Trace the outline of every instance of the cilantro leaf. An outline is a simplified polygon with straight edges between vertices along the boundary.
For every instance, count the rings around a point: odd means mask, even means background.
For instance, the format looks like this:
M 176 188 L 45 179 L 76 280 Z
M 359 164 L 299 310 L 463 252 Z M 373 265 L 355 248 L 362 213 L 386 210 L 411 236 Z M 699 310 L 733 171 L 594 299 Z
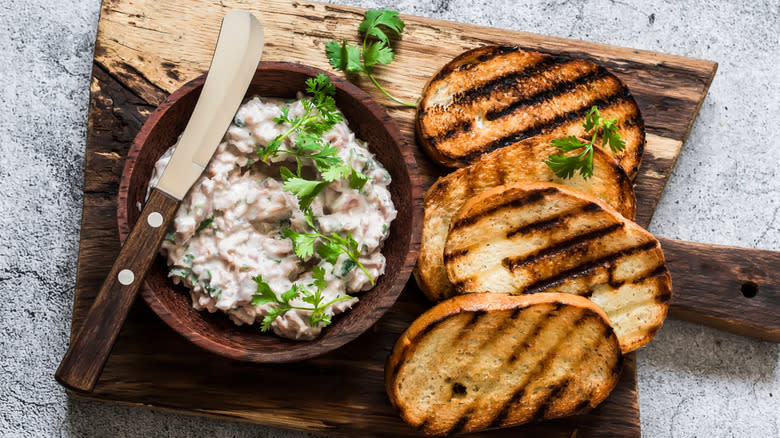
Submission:
M 350 187 L 358 191 L 362 190 L 368 180 L 368 176 L 352 168 L 351 173 L 349 179 L 349 183 Z
M 593 152 L 592 147 L 586 150 L 582 153 L 571 157 L 567 157 L 561 154 L 549 156 L 545 162 L 554 172 L 559 178 L 571 178 L 578 169 L 585 180 L 593 175 Z
M 283 229 L 283 235 L 293 241 L 294 251 L 299 258 L 305 259 L 311 256 L 315 251 L 320 258 L 334 265 L 338 262 L 340 255 L 343 254 L 364 272 L 372 285 L 374 284 L 374 279 L 359 259 L 361 253 L 358 243 L 353 237 L 351 231 L 343 237 L 337 233 L 333 233 L 326 235 L 321 232 L 314 222 L 310 212 L 305 217 L 306 223 L 313 229 L 313 233 L 298 233 L 289 229 Z M 319 243 L 315 250 L 314 247 L 317 242 Z
M 329 325 L 331 324 L 330 315 L 327 314 L 322 311 L 318 312 L 314 312 L 312 315 L 311 320 L 312 325 L 319 323 L 321 323 L 325 325 Z
M 582 143 L 577 137 L 573 136 L 564 137 L 552 140 L 552 145 L 562 152 L 568 152 L 588 146 L 588 143 Z
M 597 143 L 599 134 L 601 134 L 601 147 L 608 144 L 613 153 L 620 151 L 625 148 L 625 142 L 620 138 L 616 118 L 608 119 L 603 119 L 597 107 L 593 106 L 587 114 L 582 124 L 587 134 L 591 131 L 591 140 L 586 143 L 574 136 L 570 136 L 554 139 L 551 143 L 561 153 L 549 156 L 545 163 L 552 169 L 556 176 L 564 179 L 573 177 L 576 172 L 580 173 L 583 178 L 587 179 L 593 175 L 593 149 Z M 580 153 L 568 157 L 564 154 L 581 149 Z
M 324 289 L 327 287 L 327 283 L 324 278 L 325 276 L 325 269 L 319 266 L 314 266 L 312 273 L 313 281 L 313 285 L 319 289 Z
M 359 72 L 364 70 L 360 60 L 361 56 L 359 48 L 353 45 L 348 45 L 345 39 L 340 45 L 337 41 L 333 40 L 326 43 L 326 54 L 332 67 L 347 72 Z
M 602 142 L 602 146 L 607 143 L 614 154 L 625 149 L 625 143 L 620 137 L 618 130 L 617 123 L 617 119 L 614 118 L 605 120 L 603 125 L 604 133 Z
M 278 151 L 281 145 L 281 138 L 275 138 L 267 144 L 265 148 L 258 149 L 257 153 L 261 160 L 265 162 Z
M 306 91 L 311 94 L 311 98 L 301 101 L 304 108 L 304 114 L 291 120 L 288 107 L 282 108 L 281 115 L 275 118 L 276 123 L 290 123 L 290 129 L 278 136 L 257 152 L 261 159 L 265 161 L 279 153 L 283 141 L 291 135 L 295 134 L 294 148 L 282 151 L 296 158 L 296 173 L 286 168 L 281 168 L 280 173 L 284 182 L 283 188 L 298 198 L 300 208 L 304 213 L 310 210 L 311 203 L 327 184 L 338 179 L 348 179 L 351 187 L 361 189 L 368 178 L 353 169 L 350 164 L 346 164 L 338 156 L 339 151 L 323 138 L 323 134 L 344 118 L 336 106 L 334 97 L 336 90 L 335 86 L 327 75 L 321 73 L 306 80 Z M 308 180 L 302 176 L 303 166 L 306 159 L 310 160 L 324 181 Z
M 317 181 L 307 180 L 298 176 L 295 176 L 288 168 L 281 168 L 280 170 L 284 182 L 283 185 L 284 190 L 294 194 L 298 197 L 301 210 L 305 211 L 308 210 L 311 204 L 316 197 L 327 184 L 327 181 Z
M 277 318 L 283 314 L 290 309 L 278 307 L 268 307 L 266 316 L 263 319 L 261 325 L 261 331 L 266 332 L 270 329 L 271 323 Z
M 393 50 L 382 41 L 377 41 L 369 44 L 364 51 L 363 56 L 366 67 L 372 66 L 378 63 L 386 65 L 393 61 L 394 57 Z
M 341 248 L 338 245 L 331 242 L 326 242 L 317 247 L 317 254 L 323 259 L 327 261 L 332 264 L 336 264 L 338 260 L 339 256 L 342 252 Z
M 340 158 L 337 155 L 338 150 L 331 146 L 325 146 L 319 151 L 304 157 L 311 159 L 317 169 L 322 172 L 329 170 L 331 167 L 338 166 L 341 162 Z
M 285 228 L 281 231 L 284 237 L 292 239 L 295 255 L 302 259 L 306 259 L 310 257 L 314 254 L 314 246 L 319 236 L 315 233 L 298 233 L 289 228 Z
M 321 324 L 326 326 L 331 323 L 330 316 L 327 312 L 328 307 L 339 301 L 353 298 L 349 295 L 338 297 L 323 305 L 324 296 L 321 291 L 328 286 L 324 279 L 325 272 L 323 268 L 315 266 L 312 273 L 314 280 L 313 284 L 316 288 L 314 294 L 301 284 L 294 284 L 278 298 L 260 275 L 253 278 L 257 285 L 257 293 L 252 296 L 252 305 L 274 304 L 265 308 L 266 313 L 261 324 L 261 331 L 265 332 L 269 330 L 273 322 L 289 310 L 297 309 L 311 312 L 310 325 L 314 326 Z M 305 303 L 312 307 L 303 307 L 290 304 L 292 300 L 299 297 Z
M 599 112 L 596 106 L 593 106 L 587 114 L 583 123 L 583 128 L 584 126 L 586 132 L 593 130 L 593 128 L 597 126 L 599 122 L 600 116 Z
M 380 91 L 391 100 L 402 105 L 410 107 L 416 107 L 416 103 L 402 101 L 388 93 L 376 80 L 371 67 L 378 64 L 388 64 L 394 60 L 394 53 L 390 43 L 390 37 L 401 37 L 404 27 L 404 23 L 398 16 L 398 12 L 387 10 L 368 10 L 365 14 L 365 20 L 359 24 L 358 30 L 363 35 L 362 48 L 348 44 L 345 39 L 340 43 L 334 40 L 327 43 L 325 47 L 326 55 L 332 67 L 347 73 L 356 72 L 363 72 Z
M 267 283 L 263 280 L 262 275 L 258 275 L 253 277 L 253 281 L 257 284 L 257 289 L 255 294 L 253 294 L 251 302 L 252 305 L 258 305 L 270 303 L 280 303 L 278 298 Z
M 281 109 L 282 115 L 275 118 L 274 117 L 274 122 L 279 124 L 287 122 L 288 123 L 292 124 L 295 122 L 289 118 L 289 107 L 282 107 Z
M 289 301 L 299 296 L 301 291 L 299 286 L 295 284 L 293 284 L 287 291 L 282 294 L 281 298 L 282 300 L 285 304 L 289 304 Z
M 322 300 L 322 295 L 319 287 L 314 294 L 313 294 L 307 290 L 307 294 L 302 297 L 302 301 L 312 305 L 316 311 L 320 304 Z
M 335 92 L 335 85 L 333 85 L 328 76 L 320 72 L 318 75 L 305 81 L 307 87 L 306 91 L 309 93 L 314 95 L 316 100 L 317 98 L 320 103 L 324 96 L 332 96 Z
M 404 28 L 404 23 L 398 16 L 398 12 L 389 10 L 370 10 L 365 12 L 365 20 L 359 26 L 358 30 L 368 36 L 372 36 L 377 38 L 384 43 L 389 44 L 389 37 L 382 28 L 383 26 L 400 38 Z
M 295 146 L 301 151 L 314 151 L 319 150 L 322 146 L 322 141 L 320 135 L 310 132 L 301 132 L 296 138 L 295 142 Z
M 336 165 L 328 167 L 321 175 L 324 180 L 330 182 L 346 178 L 349 176 L 352 169 L 351 166 L 344 164 L 340 165 Z

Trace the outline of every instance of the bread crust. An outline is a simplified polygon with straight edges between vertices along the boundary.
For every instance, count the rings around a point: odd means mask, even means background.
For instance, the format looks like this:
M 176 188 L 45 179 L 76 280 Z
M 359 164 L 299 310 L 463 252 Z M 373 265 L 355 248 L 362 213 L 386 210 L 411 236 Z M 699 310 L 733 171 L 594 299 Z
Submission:
M 489 189 L 469 199 L 453 217 L 443 256 L 448 277 L 459 294 L 481 292 L 528 294 L 539 292 L 565 292 L 586 296 L 604 308 L 616 330 L 624 354 L 649 343 L 667 316 L 672 290 L 671 279 L 659 241 L 640 226 L 624 217 L 602 200 L 559 184 L 537 182 L 508 184 Z
M 569 186 L 603 199 L 627 218 L 633 218 L 636 211 L 636 201 L 631 181 L 614 160 L 601 150 L 594 150 L 594 175 L 587 180 L 578 175 L 568 179 L 558 178 L 544 162 L 549 154 L 549 137 L 538 136 L 484 155 L 471 165 L 438 179 L 427 192 L 424 199 L 425 213 L 420 251 L 414 274 L 417 283 L 428 299 L 432 301 L 438 301 L 456 295 L 447 277 L 442 256 L 445 242 L 452 216 L 469 198 L 497 186 L 515 182 L 549 181 Z
M 586 135 L 581 123 L 592 106 L 598 107 L 604 117 L 618 119 L 619 132 L 626 143 L 626 150 L 614 153 L 606 147 L 607 153 L 615 158 L 631 180 L 635 178 L 641 163 L 645 142 L 644 122 L 635 100 L 621 80 L 592 61 L 566 57 L 502 46 L 484 46 L 462 53 L 441 68 L 425 85 L 419 105 L 415 123 L 417 142 L 435 162 L 448 167 L 464 167 L 476 160 L 481 154 L 510 145 L 520 140 L 538 135 L 552 134 L 556 137 L 572 135 L 582 137 Z
M 574 414 L 594 408 L 605 399 L 617 383 L 622 362 L 619 345 L 605 313 L 591 301 L 575 295 L 555 293 L 542 293 L 524 296 L 484 293 L 457 296 L 439 303 L 416 319 L 398 339 L 385 365 L 385 383 L 387 393 L 393 406 L 398 409 L 402 418 L 411 425 L 430 435 L 445 435 L 462 432 L 468 432 L 490 428 L 511 426 L 531 421 Z M 595 383 L 593 392 L 571 400 L 547 400 L 547 406 L 554 405 L 558 407 L 547 416 L 515 415 L 519 411 L 529 408 L 523 400 L 513 399 L 499 409 L 496 405 L 479 411 L 479 406 L 485 407 L 482 400 L 475 400 L 475 410 L 471 410 L 466 421 L 459 421 L 453 426 L 453 422 L 436 416 L 450 408 L 445 399 L 436 411 L 422 415 L 431 415 L 424 421 L 420 421 L 420 413 L 414 399 L 404 399 L 400 392 L 398 379 L 406 375 L 405 367 L 418 352 L 417 348 L 429 337 L 439 336 L 438 325 L 452 317 L 472 318 L 474 314 L 482 317 L 495 312 L 521 312 L 535 306 L 546 306 L 550 311 L 542 321 L 548 324 L 544 330 L 553 330 L 556 324 L 565 327 L 563 320 L 556 320 L 566 306 L 575 309 L 604 328 L 598 340 L 600 356 L 582 358 L 586 362 L 602 362 L 612 368 L 605 381 Z M 440 351 L 442 368 L 450 359 L 447 351 Z M 464 326 L 462 332 L 481 329 L 478 324 Z M 587 379 L 591 376 L 566 375 L 563 379 Z M 486 398 L 496 395 L 500 398 L 507 399 L 507 394 L 485 393 Z M 557 357 L 556 346 L 544 347 L 552 350 L 553 356 Z M 501 421 L 495 417 L 498 410 L 502 416 Z M 568 338 L 578 336 L 575 330 Z M 536 404 L 542 401 L 525 400 Z M 496 370 L 496 379 L 502 378 Z M 528 385 L 536 383 L 529 380 Z M 513 403 L 524 407 L 515 407 Z M 548 394 L 554 399 L 556 395 Z M 546 365 L 552 366 L 554 361 Z M 455 333 L 459 336 L 465 333 Z

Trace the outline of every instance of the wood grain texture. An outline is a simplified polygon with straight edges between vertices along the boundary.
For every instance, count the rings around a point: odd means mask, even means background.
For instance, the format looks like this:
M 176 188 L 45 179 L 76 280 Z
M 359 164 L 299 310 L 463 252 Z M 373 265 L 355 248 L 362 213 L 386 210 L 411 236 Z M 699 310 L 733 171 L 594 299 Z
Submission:
M 696 243 L 659 238 L 671 273 L 674 290 L 671 311 L 672 315 L 684 319 L 709 325 L 743 335 L 780 343 L 780 252 Z
M 248 3 L 240 0 L 200 1 L 195 8 L 190 0 L 161 1 L 153 0 L 105 0 L 102 8 L 94 59 L 136 94 L 151 104 L 158 105 L 165 95 L 207 70 L 222 16 L 233 7 L 252 11 L 265 26 L 266 42 L 263 59 L 303 63 L 326 70 L 331 70 L 324 52 L 325 43 L 331 39 L 356 41 L 357 29 L 364 15 L 360 8 L 283 0 Z M 391 67 L 377 67 L 377 76 L 392 95 L 412 101 L 419 96 L 428 78 L 451 59 L 466 50 L 487 44 L 516 45 L 524 48 L 589 59 L 608 69 L 626 83 L 641 109 L 647 132 L 647 140 L 642 167 L 636 180 L 638 205 L 637 220 L 643 226 L 649 224 L 653 211 L 714 75 L 717 64 L 709 61 L 592 43 L 402 15 L 406 25 L 403 40 L 394 43 L 397 55 Z M 402 133 L 412 142 L 415 112 L 390 102 L 363 76 L 354 82 L 387 107 L 391 116 L 399 122 Z M 414 149 L 426 186 L 447 171 L 426 158 L 421 150 Z
M 176 88 L 207 70 L 222 14 L 237 6 L 254 12 L 267 28 L 264 60 L 300 62 L 328 70 L 323 44 L 331 39 L 357 40 L 357 26 L 364 12 L 360 9 L 303 2 L 272 1 L 247 3 L 239 0 L 201 1 L 194 8 L 191 0 L 105 0 L 102 7 L 95 52 L 86 155 L 84 207 L 72 328 L 76 331 L 119 249 L 116 225 L 116 196 L 123 158 L 146 117 Z M 136 301 L 91 398 L 186 413 L 258 423 L 337 436 L 418 436 L 393 411 L 383 389 L 382 366 L 395 340 L 411 321 L 429 306 L 412 280 L 393 308 L 368 332 L 340 349 L 319 358 L 290 365 L 262 365 L 232 361 L 204 352 L 169 329 L 145 304 Z M 407 24 L 403 40 L 396 43 L 397 57 L 391 68 L 377 68 L 378 78 L 393 93 L 406 100 L 417 97 L 428 77 L 458 53 L 484 44 L 510 44 L 536 50 L 586 57 L 608 68 L 630 86 L 647 124 L 647 147 L 637 181 L 638 223 L 646 226 L 714 74 L 716 63 L 655 53 L 408 16 L 402 16 Z M 587 415 L 487 433 L 483 436 L 536 436 L 567 437 L 609 436 L 636 437 L 640 435 L 634 355 L 628 355 L 621 381 L 607 400 Z M 365 78 L 354 82 L 386 106 L 410 144 L 414 138 L 414 111 L 391 105 Z M 416 148 L 412 148 L 419 164 L 425 188 L 445 172 Z M 185 372 L 197 363 L 197 372 Z

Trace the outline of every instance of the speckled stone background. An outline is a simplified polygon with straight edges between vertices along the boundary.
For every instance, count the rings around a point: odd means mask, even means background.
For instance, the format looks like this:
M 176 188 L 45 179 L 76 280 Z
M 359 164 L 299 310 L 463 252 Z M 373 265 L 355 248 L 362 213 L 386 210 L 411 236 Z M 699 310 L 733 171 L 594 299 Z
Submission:
M 0 9 L 0 355 L 0 436 L 151 437 L 302 437 L 306 435 L 262 427 L 68 398 L 52 377 L 67 345 L 79 234 L 89 79 L 100 0 L 3 0 Z M 776 132 L 780 122 L 780 4 L 777 0 L 741 2 L 706 0 L 666 1 L 516 1 L 430 0 L 366 1 L 338 0 L 355 6 L 396 8 L 404 13 L 579 39 L 702 58 L 719 62 L 720 67 L 651 224 L 652 233 L 688 240 L 780 250 L 780 135 Z M 638 353 L 641 416 L 643 437 L 780 437 L 780 347 L 684 322 L 669 320 L 652 344 Z

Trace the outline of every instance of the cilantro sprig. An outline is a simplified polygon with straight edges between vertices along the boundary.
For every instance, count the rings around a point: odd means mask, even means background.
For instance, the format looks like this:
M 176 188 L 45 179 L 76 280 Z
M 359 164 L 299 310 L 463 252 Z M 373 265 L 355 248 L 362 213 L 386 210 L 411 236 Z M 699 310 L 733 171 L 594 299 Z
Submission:
M 316 155 L 319 161 L 315 161 L 315 166 L 325 165 L 334 158 L 340 161 L 336 155 L 336 150 L 328 145 L 321 136 L 344 118 L 337 109 L 334 97 L 335 87 L 330 81 L 327 75 L 320 74 L 315 77 L 307 79 L 305 83 L 307 93 L 312 94 L 311 98 L 302 100 L 304 112 L 301 116 L 291 118 L 289 114 L 289 107 L 282 107 L 282 115 L 273 119 L 277 123 L 289 123 L 291 126 L 287 131 L 273 139 L 266 147 L 258 150 L 258 156 L 264 161 L 277 154 L 284 140 L 297 131 L 295 145 L 298 153 L 297 157 L 299 170 L 301 166 L 300 158 L 307 155 Z M 283 151 L 295 154 L 297 151 Z
M 398 12 L 387 10 L 368 10 L 365 14 L 365 18 L 358 29 L 363 35 L 362 49 L 356 46 L 348 44 L 345 39 L 340 43 L 334 40 L 330 41 L 326 44 L 326 54 L 331 65 L 336 69 L 349 73 L 364 73 L 375 86 L 386 96 L 395 102 L 408 107 L 416 107 L 416 103 L 406 102 L 391 95 L 378 83 L 374 75 L 373 67 L 377 65 L 388 65 L 394 60 L 394 52 L 390 44 L 390 37 L 395 36 L 400 38 L 404 28 L 404 23 L 398 16 Z
M 549 156 L 545 162 L 559 178 L 570 178 L 578 171 L 586 180 L 593 175 L 593 148 L 601 134 L 601 147 L 608 145 L 613 152 L 625 150 L 625 143 L 619 136 L 616 118 L 606 119 L 602 117 L 597 107 L 593 105 L 582 124 L 586 133 L 592 131 L 590 142 L 583 142 L 575 136 L 570 136 L 554 139 L 551 143 L 561 153 Z M 580 153 L 570 156 L 564 154 L 581 149 Z
M 288 123 L 292 126 L 285 132 L 275 138 L 264 148 L 257 150 L 258 155 L 264 162 L 282 152 L 292 155 L 296 160 L 296 173 L 284 167 L 280 169 L 284 190 L 294 194 L 298 197 L 301 210 L 305 212 L 310 209 L 311 203 L 328 183 L 341 179 L 349 179 L 350 188 L 360 191 L 369 178 L 351 166 L 351 154 L 349 163 L 345 163 L 338 156 L 338 150 L 329 144 L 322 136 L 344 118 L 336 107 L 334 98 L 335 88 L 327 75 L 320 74 L 306 81 L 306 91 L 311 94 L 311 98 L 303 100 L 304 112 L 300 117 L 290 117 L 288 106 L 281 109 L 283 114 L 273 120 L 277 123 Z M 303 159 L 309 159 L 320 174 L 322 180 L 310 180 L 302 177 Z M 282 142 L 294 133 L 296 134 L 293 150 L 281 150 Z
M 358 244 L 349 231 L 344 238 L 337 233 L 324 234 L 314 222 L 314 217 L 309 213 L 305 217 L 306 224 L 312 229 L 312 232 L 306 233 L 299 233 L 288 227 L 282 229 L 282 234 L 286 237 L 292 240 L 295 254 L 302 259 L 306 259 L 312 256 L 316 252 L 318 256 L 334 265 L 336 264 L 341 254 L 345 254 L 350 261 L 356 266 L 362 270 L 369 280 L 371 285 L 374 286 L 374 279 L 359 259 L 361 252 Z
M 314 326 L 320 323 L 326 326 L 331 323 L 330 316 L 326 312 L 328 307 L 340 301 L 352 299 L 351 295 L 342 296 L 326 302 L 322 292 L 327 287 L 327 283 L 324 278 L 325 270 L 321 267 L 315 266 L 312 273 L 313 281 L 307 286 L 316 288 L 313 293 L 304 285 L 294 284 L 279 297 L 263 279 L 261 275 L 255 276 L 253 279 L 257 285 L 257 291 L 253 295 L 251 305 L 259 305 L 271 303 L 275 305 L 269 306 L 261 325 L 261 330 L 264 332 L 269 330 L 272 322 L 277 318 L 292 309 L 311 311 L 310 324 Z M 291 301 L 300 297 L 304 303 L 311 305 L 311 307 L 294 306 Z
M 283 108 L 280 116 L 273 120 L 277 123 L 287 123 L 291 127 L 256 152 L 258 157 L 265 162 L 281 153 L 289 154 L 296 159 L 295 171 L 281 166 L 280 171 L 284 190 L 295 195 L 306 222 L 312 231 L 307 233 L 298 233 L 287 227 L 282 228 L 283 236 L 292 240 L 295 254 L 302 259 L 307 259 L 315 254 L 335 265 L 341 254 L 345 254 L 349 263 L 362 269 L 373 286 L 374 280 L 359 260 L 360 254 L 359 245 L 350 232 L 343 236 L 336 233 L 324 234 L 315 223 L 311 205 L 321 191 L 331 182 L 345 179 L 351 188 L 360 191 L 368 181 L 368 176 L 352 167 L 352 153 L 347 163 L 338 156 L 338 150 L 322 137 L 343 118 L 334 101 L 335 88 L 327 75 L 321 74 L 306 81 L 306 91 L 312 96 L 302 101 L 304 113 L 296 117 L 290 115 L 289 107 Z M 252 305 L 272 303 L 260 326 L 263 331 L 267 331 L 275 319 L 292 309 L 311 310 L 311 326 L 321 323 L 325 325 L 330 324 L 330 317 L 325 311 L 332 303 L 353 298 L 346 295 L 324 303 L 322 292 L 327 286 L 324 276 L 324 269 L 318 266 L 313 271 L 314 282 L 308 286 L 315 287 L 314 293 L 302 285 L 296 283 L 278 297 L 259 275 L 253 278 L 257 285 L 257 293 L 253 295 Z M 310 160 L 319 175 L 319 179 L 307 179 L 303 175 L 304 160 Z M 295 306 L 289 302 L 299 297 L 312 308 Z M 282 149 L 283 142 L 294 134 L 293 148 Z

